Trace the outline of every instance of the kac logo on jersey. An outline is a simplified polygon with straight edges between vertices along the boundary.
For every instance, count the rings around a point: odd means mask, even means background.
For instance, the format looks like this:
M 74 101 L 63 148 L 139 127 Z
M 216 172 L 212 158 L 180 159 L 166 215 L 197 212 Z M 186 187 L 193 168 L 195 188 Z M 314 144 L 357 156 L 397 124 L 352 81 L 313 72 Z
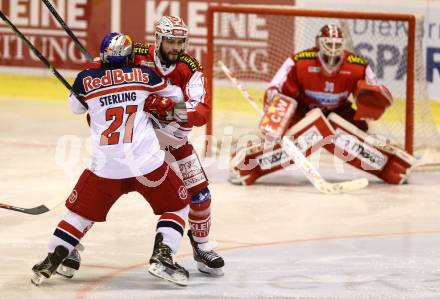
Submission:
M 179 197 L 183 200 L 187 199 L 188 195 L 187 189 L 183 186 L 183 185 L 179 187 L 178 191 Z
M 72 204 L 77 200 L 78 194 L 76 190 L 74 189 L 71 193 L 68 198 L 68 202 Z

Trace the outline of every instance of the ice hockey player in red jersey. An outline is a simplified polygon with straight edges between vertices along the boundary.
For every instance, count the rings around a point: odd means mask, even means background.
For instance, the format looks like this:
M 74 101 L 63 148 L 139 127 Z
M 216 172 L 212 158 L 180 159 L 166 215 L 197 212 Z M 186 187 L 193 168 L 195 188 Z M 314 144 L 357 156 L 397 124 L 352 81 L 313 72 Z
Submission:
M 83 106 L 72 92 L 69 96 L 69 102 L 74 114 L 88 113 L 90 117 L 90 132 L 93 151 L 89 168 L 84 171 L 66 202 L 68 213 L 58 224 L 49 242 L 49 252 L 46 258 L 32 268 L 34 275 L 31 280 L 37 286 L 56 272 L 69 278 L 73 277 L 73 270 L 78 269 L 80 265 L 80 258 L 77 250 L 81 239 L 95 222 L 105 222 L 108 211 L 121 195 L 135 191 L 141 194 L 150 205 L 156 215 L 160 216 L 157 223 L 155 243 L 148 271 L 153 275 L 181 285 L 187 285 L 188 272 L 173 260 L 173 255 L 177 253 L 184 233 L 189 207 L 189 198 L 187 190 L 182 181 L 165 160 L 165 153 L 160 148 L 149 114 L 144 111 L 146 103 L 152 108 L 155 101 L 157 111 L 166 112 L 172 105 L 162 106 L 164 102 L 183 102 L 183 95 L 179 87 L 168 84 L 150 68 L 130 66 L 133 55 L 133 43 L 128 35 L 112 32 L 105 36 L 101 44 L 100 55 L 103 63 L 101 67 L 81 71 L 77 76 L 72 89 L 86 101 L 88 108 Z
M 325 149 L 337 157 L 360 169 L 366 171 L 391 184 L 400 184 L 405 182 L 415 161 L 413 157 L 403 150 L 391 144 L 386 144 L 367 134 L 368 126 L 367 120 L 377 120 L 393 102 L 392 96 L 386 87 L 379 83 L 367 60 L 345 49 L 343 33 L 339 27 L 333 24 L 329 24 L 322 27 L 316 37 L 316 47 L 296 53 L 286 59 L 269 84 L 264 95 L 264 115 L 259 125 L 261 131 L 266 140 L 289 135 L 306 156 L 321 148 Z M 260 177 L 279 170 L 293 162 L 278 142 L 271 143 L 263 142 L 239 149 L 232 154 L 230 166 L 230 183 L 251 185 Z M 356 111 L 349 100 L 350 94 L 355 97 Z
M 179 86 L 183 92 L 188 121 L 186 123 L 161 120 L 161 128 L 157 132 L 161 145 L 167 152 L 168 162 L 173 163 L 180 173 L 191 197 L 189 217 L 190 229 L 188 233 L 193 249 L 194 258 L 200 271 L 215 276 L 223 275 L 224 259 L 213 250 L 212 243 L 208 241 L 211 223 L 211 196 L 208 186 L 208 180 L 197 155 L 187 136 L 191 131 L 193 126 L 201 126 L 207 123 L 210 108 L 207 104 L 204 73 L 202 67 L 196 59 L 185 52 L 188 42 L 188 30 L 183 20 L 176 16 L 163 16 L 155 22 L 155 45 L 141 44 L 135 44 L 135 54 L 134 61 L 135 65 L 140 65 L 154 68 L 156 72 L 171 84 Z M 154 107 L 151 111 L 147 105 L 146 110 L 154 113 Z
M 156 131 L 161 146 L 166 152 L 166 158 L 169 163 L 176 166 L 175 171 L 179 171 L 191 198 L 189 216 L 190 229 L 188 233 L 193 250 L 194 259 L 196 260 L 199 271 L 215 276 L 223 276 L 224 259 L 212 249 L 214 244 L 209 241 L 209 235 L 211 223 L 211 196 L 208 186 L 208 181 L 198 157 L 187 137 L 193 126 L 203 126 L 207 121 L 210 107 L 206 103 L 205 80 L 202 67 L 196 59 L 185 53 L 188 40 L 188 30 L 181 17 L 165 16 L 155 22 L 156 36 L 156 41 L 155 45 L 139 43 L 135 44 L 133 65 L 151 68 L 160 76 L 172 84 L 180 87 L 184 97 L 184 105 L 178 109 L 172 101 L 151 97 L 147 100 L 144 110 L 152 115 L 155 120 Z M 170 117 L 170 113 L 184 110 L 186 120 L 181 122 L 175 117 Z M 98 69 L 102 63 L 98 57 L 89 67 Z

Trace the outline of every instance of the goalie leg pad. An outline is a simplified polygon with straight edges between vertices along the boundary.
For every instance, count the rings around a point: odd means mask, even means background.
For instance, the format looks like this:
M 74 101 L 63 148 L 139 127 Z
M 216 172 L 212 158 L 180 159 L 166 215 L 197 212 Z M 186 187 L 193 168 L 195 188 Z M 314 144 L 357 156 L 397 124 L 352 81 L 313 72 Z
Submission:
M 237 150 L 232 156 L 230 163 L 230 170 L 239 180 L 243 185 L 252 185 L 258 178 L 277 171 L 293 163 L 292 159 L 288 155 L 279 142 L 275 143 L 265 143 L 262 139 L 259 143 Z M 285 136 L 291 136 L 296 146 L 303 152 L 305 156 L 308 156 L 323 146 L 327 142 L 335 132 L 319 108 L 312 110 L 301 120 L 288 130 Z
M 328 118 L 330 122 L 335 129 L 334 143 L 325 145 L 326 149 L 338 157 L 359 169 L 366 171 L 378 177 L 384 181 L 391 184 L 401 184 L 406 180 L 415 162 L 414 158 L 403 150 L 391 145 L 388 145 L 360 130 L 350 123 L 335 113 L 331 113 Z

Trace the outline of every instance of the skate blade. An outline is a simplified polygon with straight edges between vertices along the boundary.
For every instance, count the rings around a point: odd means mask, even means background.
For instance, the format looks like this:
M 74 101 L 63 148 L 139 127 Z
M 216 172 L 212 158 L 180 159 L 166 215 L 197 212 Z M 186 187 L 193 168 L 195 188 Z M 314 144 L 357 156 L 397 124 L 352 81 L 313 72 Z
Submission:
M 240 175 L 239 175 L 238 171 L 232 170 L 230 170 L 227 180 L 230 184 L 237 185 L 245 185 L 243 181 L 243 180 L 240 179 Z
M 201 262 L 197 262 L 197 267 L 200 272 L 213 276 L 224 276 L 224 273 L 222 269 L 220 268 L 211 268 L 207 266 L 203 263 Z
M 76 270 L 65 266 L 61 264 L 58 268 L 57 267 L 56 273 L 64 277 L 69 279 L 73 278 L 74 274 Z
M 36 286 L 38 286 L 42 284 L 45 279 L 47 279 L 46 277 L 41 274 L 37 273 L 33 273 L 35 274 L 31 277 L 31 283 L 35 285 Z
M 182 286 L 187 286 L 188 284 L 188 278 L 184 275 L 180 273 L 175 272 L 171 274 L 166 271 L 166 267 L 160 264 L 154 263 L 150 265 L 148 271 L 150 274 L 154 276 L 171 282 L 177 285 Z

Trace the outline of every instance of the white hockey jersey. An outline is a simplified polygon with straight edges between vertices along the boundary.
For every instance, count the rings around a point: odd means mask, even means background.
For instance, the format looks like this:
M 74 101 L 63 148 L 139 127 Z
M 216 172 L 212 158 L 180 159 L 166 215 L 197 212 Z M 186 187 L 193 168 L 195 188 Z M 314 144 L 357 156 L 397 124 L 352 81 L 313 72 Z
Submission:
M 169 85 L 150 68 L 126 67 L 114 69 L 104 67 L 97 69 L 88 69 L 79 73 L 74 83 L 73 88 L 79 95 L 83 97 L 88 105 L 88 111 L 71 92 L 69 96 L 69 102 L 74 113 L 79 114 L 88 112 L 90 116 L 90 126 L 92 149 L 93 153 L 89 167 L 92 172 L 101 177 L 113 179 L 117 179 L 140 176 L 150 172 L 162 165 L 164 160 L 164 152 L 161 150 L 151 122 L 158 121 L 143 111 L 146 98 L 152 93 L 170 97 L 176 102 L 183 102 L 183 94 L 179 86 Z

